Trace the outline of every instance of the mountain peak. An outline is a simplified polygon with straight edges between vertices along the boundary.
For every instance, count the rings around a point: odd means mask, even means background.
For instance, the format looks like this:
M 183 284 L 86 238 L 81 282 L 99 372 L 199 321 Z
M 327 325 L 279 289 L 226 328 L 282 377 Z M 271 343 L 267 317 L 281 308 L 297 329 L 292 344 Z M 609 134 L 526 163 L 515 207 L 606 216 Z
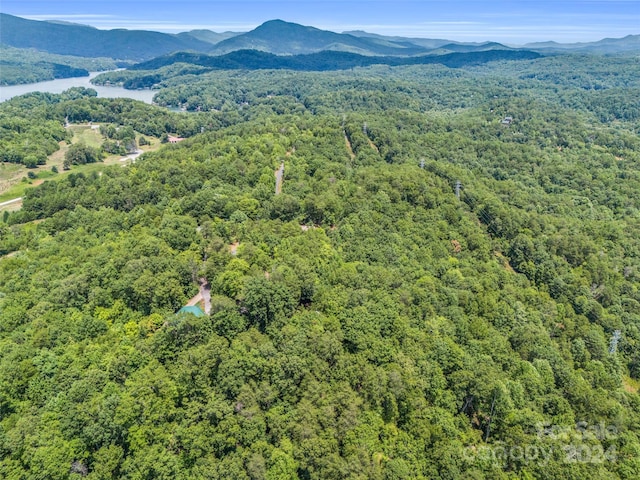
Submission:
M 298 24 L 296 24 L 292 22 L 288 22 L 281 19 L 273 19 L 264 22 L 258 27 L 257 28 L 268 26 L 273 26 L 292 25 L 296 25 L 301 26 Z
M 281 34 L 286 31 L 289 34 L 295 33 L 301 35 L 309 34 L 311 32 L 321 32 L 329 34 L 338 35 L 333 32 L 325 32 L 314 27 L 306 26 L 291 22 L 289 22 L 279 19 L 275 19 L 264 22 L 253 30 L 247 33 L 248 35 L 263 34 Z
M 407 56 L 425 53 L 425 49 L 419 45 L 396 42 L 392 40 L 384 41 L 377 38 L 358 37 L 353 35 L 329 31 L 285 21 L 280 19 L 273 19 L 265 22 L 248 33 L 223 41 L 216 45 L 213 52 L 217 54 L 224 54 L 232 51 L 246 49 L 254 49 L 283 55 L 314 53 L 324 50 L 335 50 L 344 51 L 366 55 L 388 55 Z

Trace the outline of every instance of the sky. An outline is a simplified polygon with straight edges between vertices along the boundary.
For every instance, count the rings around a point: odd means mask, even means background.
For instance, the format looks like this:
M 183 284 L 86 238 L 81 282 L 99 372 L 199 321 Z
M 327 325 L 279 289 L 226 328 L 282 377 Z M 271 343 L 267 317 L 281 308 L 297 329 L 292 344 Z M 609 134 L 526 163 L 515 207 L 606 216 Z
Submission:
M 165 0 L 110 0 L 104 1 L 76 0 L 0 0 L 0 12 L 37 20 L 61 20 L 90 25 L 103 29 L 121 28 L 151 30 L 174 33 L 196 29 L 209 29 L 215 31 L 249 31 L 267 20 L 278 19 L 338 32 L 360 30 L 386 35 L 429 38 L 441 38 L 459 41 L 497 41 L 510 44 L 522 44 L 535 41 L 581 42 L 598 40 L 608 37 L 617 38 L 632 34 L 640 34 L 640 0 L 549 1 L 505 0 L 486 1 L 482 0 L 356 0 L 334 1 L 290 0 L 278 1 L 256 0 L 249 1 Z

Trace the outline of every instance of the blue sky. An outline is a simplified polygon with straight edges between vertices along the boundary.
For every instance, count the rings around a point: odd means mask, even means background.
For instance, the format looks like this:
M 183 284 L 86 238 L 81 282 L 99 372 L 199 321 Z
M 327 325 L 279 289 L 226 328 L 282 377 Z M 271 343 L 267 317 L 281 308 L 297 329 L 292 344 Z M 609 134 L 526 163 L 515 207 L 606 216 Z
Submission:
M 175 33 L 203 27 L 216 31 L 247 31 L 268 20 L 276 18 L 334 31 L 363 30 L 379 34 L 431 38 L 443 38 L 461 41 L 481 41 L 492 40 L 514 44 L 551 40 L 562 42 L 593 41 L 608 37 L 622 37 L 629 34 L 640 34 L 640 0 L 591 1 L 451 0 L 398 0 L 392 1 L 372 0 L 320 1 L 303 0 L 273 1 L 262 0 L 244 1 L 168 0 L 112 0 L 97 2 L 89 0 L 1 0 L 0 11 L 37 20 L 56 19 L 92 25 L 99 28 L 121 28 L 154 30 Z

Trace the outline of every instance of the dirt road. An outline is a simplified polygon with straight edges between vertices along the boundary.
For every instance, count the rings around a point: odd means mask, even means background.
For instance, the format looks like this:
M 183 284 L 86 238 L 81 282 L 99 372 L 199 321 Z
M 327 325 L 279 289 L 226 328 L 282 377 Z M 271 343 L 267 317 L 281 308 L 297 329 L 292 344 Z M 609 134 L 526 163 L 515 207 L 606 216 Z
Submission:
M 3 202 L 0 203 L 0 211 L 3 210 L 9 210 L 20 209 L 22 204 L 22 197 L 21 197 Z

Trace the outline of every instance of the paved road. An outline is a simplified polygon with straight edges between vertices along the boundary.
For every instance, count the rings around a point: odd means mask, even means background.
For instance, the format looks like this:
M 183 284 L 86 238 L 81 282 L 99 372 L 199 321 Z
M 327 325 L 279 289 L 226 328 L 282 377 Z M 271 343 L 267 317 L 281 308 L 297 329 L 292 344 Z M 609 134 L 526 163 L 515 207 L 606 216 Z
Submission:
M 139 149 L 138 149 L 133 153 L 129 154 L 126 156 L 121 158 L 120 160 L 121 162 L 130 161 L 134 163 L 137 158 L 144 153 L 144 151 Z

